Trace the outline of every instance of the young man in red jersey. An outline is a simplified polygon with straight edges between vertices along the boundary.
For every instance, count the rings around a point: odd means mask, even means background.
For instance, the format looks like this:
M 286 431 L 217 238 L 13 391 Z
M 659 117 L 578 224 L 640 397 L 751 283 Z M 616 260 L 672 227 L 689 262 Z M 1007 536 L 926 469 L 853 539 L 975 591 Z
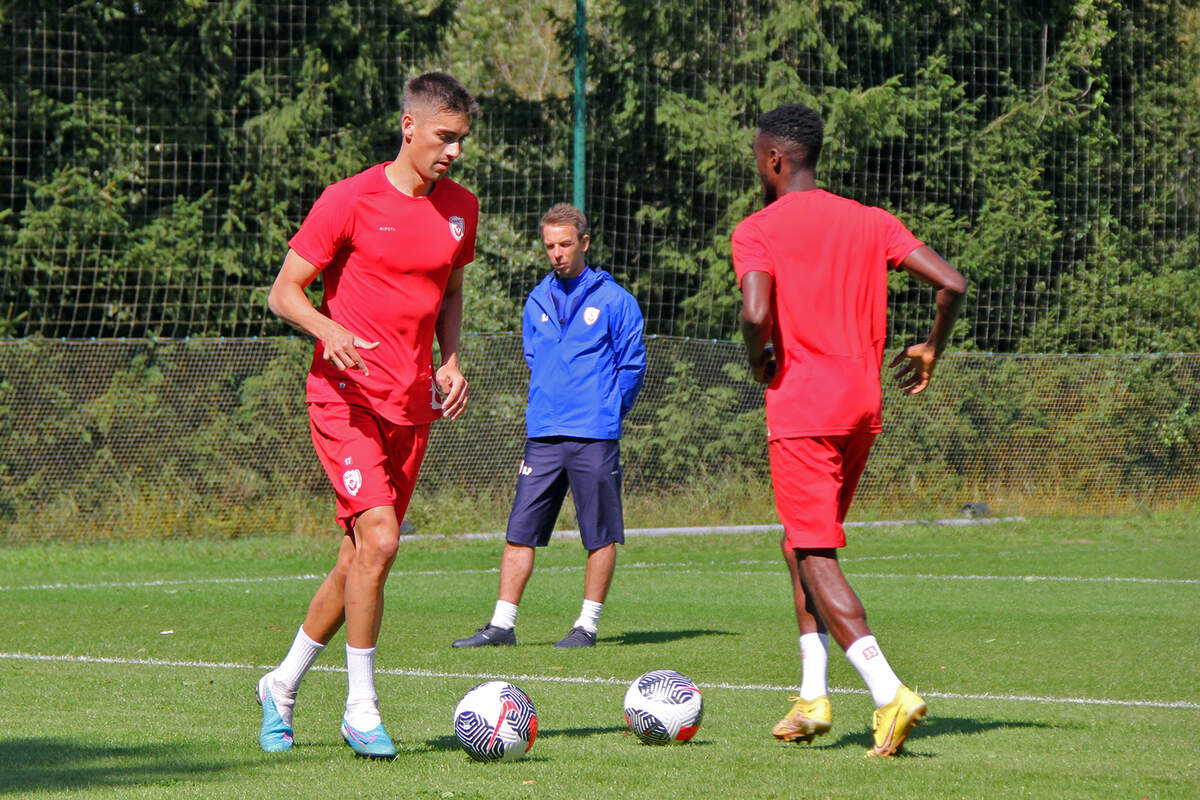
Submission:
M 272 312 L 317 340 L 306 387 L 313 444 L 336 493 L 337 519 L 345 531 L 335 565 L 314 596 L 285 661 L 259 681 L 256 693 L 264 711 L 259 746 L 270 752 L 293 747 L 292 710 L 300 681 L 319 653 L 345 622 L 349 689 L 340 733 L 358 756 L 392 758 L 397 750 L 382 724 L 373 679 L 375 650 L 382 618 L 384 585 L 397 551 L 400 524 L 411 497 L 433 419 L 458 417 L 468 402 L 468 384 L 458 364 L 464 266 L 473 260 L 478 213 L 477 197 L 446 176 L 480 110 L 472 95 L 452 76 L 435 72 L 415 77 L 404 86 L 402 126 L 403 143 L 396 158 L 325 188 L 294 237 L 268 300 Z M 325 288 L 320 309 L 314 308 L 303 291 L 320 274 Z M 434 371 L 431 345 L 436 335 L 442 364 Z
M 892 214 L 830 193 L 816 186 L 815 171 L 823 139 L 823 123 L 815 111 L 798 104 L 778 108 L 761 116 L 752 146 L 766 207 L 739 223 L 732 236 L 733 262 L 743 295 L 742 326 L 748 360 L 756 380 L 767 385 L 766 410 L 770 461 L 777 511 L 785 529 L 783 548 L 792 575 L 802 654 L 802 686 L 792 708 L 773 730 L 776 739 L 808 742 L 831 728 L 832 714 L 826 687 L 827 642 L 830 632 L 868 685 L 877 708 L 873 718 L 874 744 L 868 755 L 891 756 L 900 750 L 909 732 L 927 714 L 924 701 L 899 681 L 870 631 L 862 605 L 840 569 L 836 549 L 845 545 L 843 522 L 874 439 L 881 429 L 881 364 L 886 335 L 887 269 L 902 269 L 936 288 L 936 316 L 927 340 L 907 347 L 892 361 L 900 387 L 910 395 L 925 390 L 956 318 L 967 286 L 964 278 L 930 248 L 919 241 Z

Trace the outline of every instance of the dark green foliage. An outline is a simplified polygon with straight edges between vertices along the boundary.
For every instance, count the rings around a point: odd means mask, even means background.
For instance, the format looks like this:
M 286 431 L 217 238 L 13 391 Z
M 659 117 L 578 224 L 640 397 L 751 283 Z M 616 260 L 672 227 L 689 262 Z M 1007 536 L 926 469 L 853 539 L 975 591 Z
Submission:
M 959 4 L 928 0 L 902 4 L 848 0 L 817 4 L 782 2 L 633 3 L 595 0 L 589 4 L 587 205 L 595 231 L 595 255 L 642 300 L 653 333 L 723 338 L 734 335 L 738 295 L 729 263 L 729 231 L 760 203 L 748 147 L 757 115 L 783 102 L 805 101 L 824 113 L 828 136 L 818 177 L 832 190 L 891 209 L 968 276 L 973 285 L 954 346 L 980 352 L 1184 352 L 1200 348 L 1200 157 L 1200 13 L 1181 0 L 1124 5 L 1108 0 Z M 468 303 L 468 328 L 483 332 L 516 329 L 518 307 L 543 270 L 535 223 L 546 207 L 571 195 L 573 3 L 344 0 L 301 3 L 106 0 L 52 9 L 4 2 L 0 20 L 10 72 L 0 83 L 0 153 L 6 197 L 0 209 L 0 335 L 99 336 L 239 335 L 283 332 L 261 302 L 294 231 L 321 187 L 395 153 L 401 83 L 424 68 L 449 68 L 479 92 L 484 111 L 456 176 L 480 195 L 484 217 Z M 924 336 L 931 316 L 928 292 L 897 279 L 890 318 L 893 344 Z

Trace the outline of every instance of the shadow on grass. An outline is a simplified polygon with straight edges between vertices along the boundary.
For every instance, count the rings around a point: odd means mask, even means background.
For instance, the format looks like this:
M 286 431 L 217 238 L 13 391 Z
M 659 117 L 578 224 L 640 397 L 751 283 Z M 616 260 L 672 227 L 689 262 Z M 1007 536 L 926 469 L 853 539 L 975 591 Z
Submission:
M 678 640 L 707 636 L 733 636 L 738 634 L 725 631 L 709 629 L 689 629 L 685 630 L 663 631 L 643 631 L 625 632 L 619 636 L 609 637 L 603 637 L 600 641 L 621 645 L 655 644 Z
M 588 737 L 608 734 L 628 732 L 628 728 L 620 725 L 596 727 L 561 728 L 539 729 L 537 735 L 538 739 L 558 736 L 577 737 Z M 460 749 L 459 743 L 454 735 L 446 735 L 426 740 L 424 743 L 429 750 L 444 751 Z
M 124 787 L 175 781 L 199 781 L 236 765 L 232 763 L 191 757 L 180 750 L 179 744 L 148 746 L 100 746 L 62 738 L 21 738 L 17 739 L 0 739 L 0 795 L 11 794 L 25 795 L 34 791 Z
M 904 744 L 917 746 L 925 738 L 953 735 L 974 735 L 1002 729 L 1039 728 L 1054 728 L 1059 726 L 1047 723 L 1022 720 L 987 720 L 974 718 L 943 717 L 939 716 L 928 719 L 912 731 Z M 858 731 L 845 733 L 835 740 L 823 742 L 819 739 L 812 745 L 815 749 L 849 747 L 861 747 L 865 750 L 873 746 L 873 737 L 871 731 L 865 728 Z M 913 753 L 907 750 L 901 755 L 927 757 L 929 755 Z

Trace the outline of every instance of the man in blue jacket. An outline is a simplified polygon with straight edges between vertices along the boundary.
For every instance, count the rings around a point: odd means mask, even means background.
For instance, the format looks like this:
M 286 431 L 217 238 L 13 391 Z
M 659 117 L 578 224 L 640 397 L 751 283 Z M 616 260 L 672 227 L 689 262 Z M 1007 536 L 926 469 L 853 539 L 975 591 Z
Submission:
M 522 325 L 524 353 L 531 372 L 526 415 L 527 439 L 501 562 L 499 595 L 491 621 L 471 636 L 453 642 L 454 647 L 516 644 L 515 627 L 518 605 L 534 566 L 535 548 L 548 544 L 568 486 L 573 493 L 583 546 L 588 552 L 582 609 L 570 632 L 555 647 L 589 647 L 595 644 L 598 621 L 614 572 L 616 544 L 624 542 L 619 451 L 622 422 L 640 390 L 646 369 L 642 314 L 636 300 L 604 270 L 588 266 L 584 257 L 589 245 L 586 216 L 570 204 L 557 204 L 540 220 L 543 242 L 553 269 L 530 294 L 525 306 Z

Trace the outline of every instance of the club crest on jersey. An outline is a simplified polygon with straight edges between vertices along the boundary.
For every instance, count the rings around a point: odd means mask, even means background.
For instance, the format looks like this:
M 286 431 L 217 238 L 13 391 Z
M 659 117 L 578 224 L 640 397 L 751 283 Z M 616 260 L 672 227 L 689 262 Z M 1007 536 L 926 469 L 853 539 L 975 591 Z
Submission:
M 343 474 L 343 482 L 346 489 L 351 496 L 356 496 L 362 485 L 362 476 L 359 469 L 346 470 Z
M 456 241 L 461 241 L 465 233 L 465 220 L 460 216 L 455 215 L 449 218 L 449 231 Z
M 600 309 L 593 307 L 587 307 L 584 311 L 584 322 L 589 326 L 593 325 L 598 320 L 600 313 Z

